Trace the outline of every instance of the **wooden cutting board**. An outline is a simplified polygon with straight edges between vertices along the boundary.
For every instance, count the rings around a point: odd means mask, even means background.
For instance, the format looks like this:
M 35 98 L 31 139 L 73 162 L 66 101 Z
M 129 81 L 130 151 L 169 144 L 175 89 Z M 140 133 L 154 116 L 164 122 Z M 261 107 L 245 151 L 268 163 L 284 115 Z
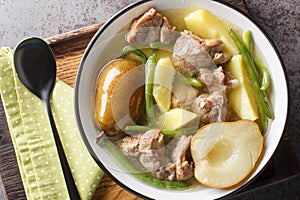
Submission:
M 57 64 L 57 77 L 72 87 L 74 86 L 77 70 L 84 51 L 90 40 L 101 26 L 103 24 L 96 24 L 81 29 L 48 38 L 46 40 L 54 52 Z M 2 104 L 0 100 L 0 171 L 8 199 L 26 199 L 13 147 L 6 121 L 5 115 Z M 286 133 L 277 151 L 277 152 L 267 168 L 261 176 L 254 182 L 236 195 L 241 194 L 250 190 L 256 189 L 263 185 L 270 184 L 291 176 L 297 173 L 299 168 L 295 159 L 295 155 L 291 146 L 289 138 Z M 94 196 L 94 199 L 106 199 L 110 200 L 115 199 L 124 199 L 129 200 L 140 199 L 120 187 L 111 179 L 105 175 L 100 183 Z M 221 0 L 239 9 L 247 15 L 249 14 L 244 1 L 242 0 Z M 278 163 L 291 163 L 291 160 L 295 161 L 289 166 L 279 167 Z M 280 156 L 280 150 L 285 153 L 284 158 Z

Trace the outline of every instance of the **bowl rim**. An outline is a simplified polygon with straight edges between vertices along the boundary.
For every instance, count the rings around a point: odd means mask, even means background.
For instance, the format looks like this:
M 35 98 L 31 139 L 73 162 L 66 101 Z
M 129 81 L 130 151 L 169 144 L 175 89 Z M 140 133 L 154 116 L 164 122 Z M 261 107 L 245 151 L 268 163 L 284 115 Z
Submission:
M 141 198 L 146 199 L 153 199 L 132 189 L 117 179 L 104 165 L 97 157 L 87 138 L 86 134 L 84 132 L 83 126 L 78 105 L 78 93 L 79 88 L 82 70 L 85 62 L 93 46 L 96 42 L 100 36 L 105 30 L 112 23 L 125 13 L 130 10 L 140 5 L 149 2 L 156 0 L 141 0 L 130 4 L 119 11 L 103 24 L 95 34 L 89 43 L 85 50 L 79 65 L 78 71 L 76 77 L 74 88 L 74 107 L 76 119 L 79 131 L 83 141 L 87 149 L 97 164 L 101 169 L 105 173 L 115 182 L 124 189 L 133 194 Z M 210 0 L 218 3 L 223 5 L 237 12 L 245 17 L 259 29 L 270 44 L 274 50 L 280 62 L 286 84 L 287 96 L 287 112 L 285 118 L 284 128 L 279 141 L 282 140 L 283 134 L 287 128 L 287 119 L 289 115 L 290 109 L 289 103 L 290 95 L 289 86 L 289 82 L 286 75 L 287 74 L 285 65 L 281 56 L 276 46 L 272 40 L 267 32 L 256 22 L 247 14 L 241 10 L 233 6 L 227 2 L 220 0 Z M 271 157 L 266 164 L 253 178 L 243 185 L 232 192 L 229 193 L 222 197 L 223 198 L 233 196 L 242 190 L 254 181 L 267 167 L 270 162 L 275 152 L 274 150 Z M 279 142 L 277 143 L 276 148 L 278 148 Z

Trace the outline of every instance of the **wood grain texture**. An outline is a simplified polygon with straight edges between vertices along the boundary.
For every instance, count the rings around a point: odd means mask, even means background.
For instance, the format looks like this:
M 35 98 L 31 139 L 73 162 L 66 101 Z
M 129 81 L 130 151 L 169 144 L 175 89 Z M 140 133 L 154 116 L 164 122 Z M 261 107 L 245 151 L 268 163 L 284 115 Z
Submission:
M 51 47 L 55 55 L 57 66 L 57 77 L 72 87 L 74 87 L 75 79 L 79 64 L 85 49 L 91 39 L 102 24 L 96 24 L 91 26 L 87 27 L 63 34 L 51 37 L 46 39 L 47 42 Z M 8 199 L 14 200 L 17 199 L 26 199 L 14 151 L 6 121 L 5 115 L 1 99 L 0 100 L 0 170 Z M 109 200 L 120 199 L 137 200 L 139 198 L 123 189 L 109 178 L 109 177 L 105 175 L 100 183 L 94 196 L 94 199 L 102 199 Z M 288 177 L 297 172 L 297 165 L 295 164 L 288 169 L 289 173 L 282 169 L 278 168 L 279 164 L 275 154 L 274 161 L 271 162 L 266 173 L 265 173 L 255 182 L 246 189 L 244 191 L 257 188 L 262 185 L 269 184 L 275 181 L 279 181 L 277 177 Z M 282 150 L 285 154 L 285 159 L 293 159 L 294 154 L 291 149 L 289 137 L 287 135 L 282 142 L 278 151 Z M 243 0 L 222 0 L 234 6 L 246 14 L 249 13 Z M 277 153 L 277 157 L 279 157 L 279 153 Z

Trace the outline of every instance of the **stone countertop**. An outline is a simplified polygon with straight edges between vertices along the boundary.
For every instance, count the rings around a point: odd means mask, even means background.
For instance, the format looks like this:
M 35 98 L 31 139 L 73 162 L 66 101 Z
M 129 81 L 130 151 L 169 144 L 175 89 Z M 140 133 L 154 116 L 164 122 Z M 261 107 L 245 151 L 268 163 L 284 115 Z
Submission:
M 0 0 L 0 47 L 7 46 L 13 48 L 21 40 L 26 37 L 33 36 L 38 36 L 44 38 L 66 32 L 97 23 L 104 22 L 115 13 L 124 7 L 137 0 L 18 0 L 14 1 L 6 0 Z M 289 85 L 290 97 L 290 111 L 288 119 L 288 125 L 294 147 L 299 162 L 300 160 L 300 134 L 297 134 L 300 127 L 299 123 L 300 115 L 300 81 L 300 67 L 297 60 L 300 59 L 300 0 L 245 0 L 249 9 L 252 20 L 259 24 L 268 34 L 278 49 L 283 59 L 285 65 Z M 300 175 L 282 182 L 233 199 L 300 199 L 300 194 L 299 186 L 300 184 Z M 5 192 L 0 175 L 0 199 L 6 199 Z

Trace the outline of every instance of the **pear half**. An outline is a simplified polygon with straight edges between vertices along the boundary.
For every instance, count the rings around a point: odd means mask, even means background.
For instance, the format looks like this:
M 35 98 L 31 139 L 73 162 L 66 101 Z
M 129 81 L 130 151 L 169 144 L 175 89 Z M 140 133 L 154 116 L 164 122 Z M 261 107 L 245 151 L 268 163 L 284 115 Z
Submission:
M 209 124 L 199 129 L 192 139 L 191 146 L 191 152 L 195 167 L 194 175 L 197 180 L 204 185 L 215 188 L 227 188 L 235 185 L 239 183 L 249 175 L 255 166 L 262 152 L 264 139 L 258 126 L 255 122 L 248 120 L 241 120 L 234 122 L 224 122 Z M 215 131 L 219 131 L 216 135 Z

